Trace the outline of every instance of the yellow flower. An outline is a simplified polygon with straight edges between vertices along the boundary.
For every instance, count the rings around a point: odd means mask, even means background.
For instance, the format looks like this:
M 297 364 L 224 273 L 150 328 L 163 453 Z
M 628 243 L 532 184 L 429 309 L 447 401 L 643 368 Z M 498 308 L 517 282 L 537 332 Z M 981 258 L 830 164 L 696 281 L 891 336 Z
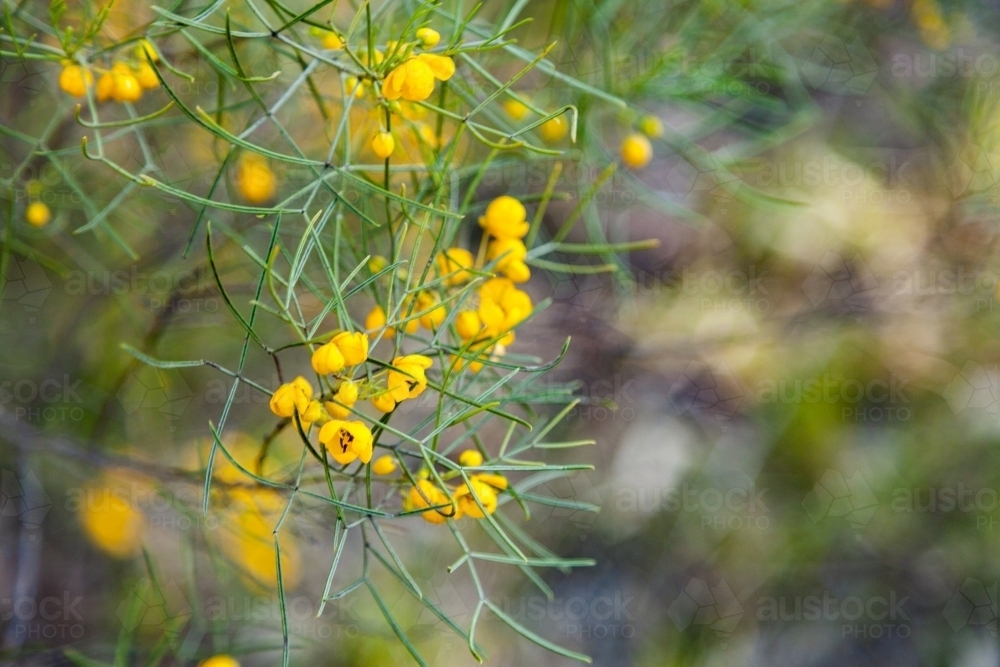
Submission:
M 378 255 L 373 255 L 368 262 L 368 267 L 372 274 L 377 274 L 388 266 L 388 260 L 384 256 Z
M 105 72 L 98 80 L 96 88 L 96 96 L 98 102 L 103 102 L 112 98 L 115 88 L 115 76 L 109 72 Z
M 482 332 L 483 326 L 481 319 L 476 311 L 460 311 L 455 318 L 455 327 L 459 337 L 463 340 L 467 340 L 475 338 Z
M 226 654 L 218 654 L 210 657 L 200 662 L 198 667 L 240 667 L 240 663 L 234 658 Z
M 475 467 L 480 466 L 483 462 L 483 456 L 478 450 L 470 449 L 462 452 L 459 456 L 459 462 L 462 466 L 469 467 Z
M 486 209 L 485 213 L 479 220 L 479 225 L 492 236 L 498 239 L 521 239 L 528 233 L 530 225 L 526 220 L 526 211 L 523 205 L 516 199 L 506 194 L 493 200 Z
M 528 252 L 522 241 L 518 239 L 498 239 L 490 242 L 487 251 L 488 260 L 499 260 L 496 268 L 507 278 L 516 283 L 526 282 L 530 277 L 530 271 L 524 261 Z
M 93 84 L 93 76 L 90 71 L 78 65 L 70 65 L 63 67 L 59 79 L 59 86 L 65 92 L 76 97 L 81 97 L 85 96 L 87 87 Z
M 120 103 L 131 102 L 135 102 L 142 98 L 142 87 L 130 67 L 124 63 L 116 63 L 112 69 L 112 73 L 114 84 L 112 95 L 113 99 Z
M 664 134 L 664 126 L 661 120 L 656 115 L 645 115 L 639 122 L 639 127 L 640 131 L 649 137 L 656 139 L 661 138 Z
M 432 294 L 426 292 L 421 292 L 417 297 L 415 307 L 418 313 L 430 309 L 429 311 L 419 317 L 419 323 L 429 330 L 436 330 L 444 321 L 447 315 L 447 311 L 444 306 L 433 307 L 439 302 Z
M 388 413 L 395 409 L 396 402 L 389 391 L 385 391 L 380 393 L 372 395 L 370 398 L 370 402 L 375 409 L 383 413 Z
M 529 108 L 523 103 L 516 99 L 509 98 L 504 101 L 502 105 L 507 114 L 511 116 L 514 119 L 519 121 L 526 117 L 529 112 Z
M 358 398 L 359 392 L 357 384 L 349 380 L 342 382 L 334 396 L 334 402 L 327 402 L 325 406 L 330 415 L 337 419 L 345 419 L 350 413 L 349 408 L 354 406 Z
M 474 257 L 469 250 L 459 247 L 452 247 L 440 253 L 436 259 L 438 273 L 442 276 L 450 276 L 443 281 L 446 286 L 454 286 L 463 284 L 471 279 L 472 275 L 466 270 L 474 266 Z
M 29 204 L 25 211 L 25 220 L 31 225 L 35 227 L 40 227 L 44 226 L 50 222 L 52 216 L 49 208 L 45 203 L 36 201 Z
M 396 470 L 397 464 L 395 458 L 390 455 L 383 455 L 374 461 L 372 465 L 372 473 L 379 475 L 388 475 L 392 473 Z
M 270 400 L 269 407 L 276 416 L 290 418 L 298 411 L 301 417 L 308 410 L 313 393 L 313 389 L 310 384 L 305 378 L 298 376 L 292 382 L 283 384 L 275 391 Z
M 237 165 L 236 174 L 236 184 L 242 196 L 252 204 L 262 204 L 271 199 L 275 193 L 276 188 L 275 177 L 264 157 L 254 153 L 250 153 L 243 156 Z
M 638 170 L 643 168 L 648 165 L 652 158 L 653 151 L 652 146 L 648 138 L 642 134 L 636 133 L 630 133 L 623 141 L 621 145 L 620 153 L 622 161 L 625 165 L 634 170 Z
M 546 142 L 553 143 L 557 142 L 566 137 L 569 131 L 569 125 L 562 114 L 553 118 L 545 122 L 540 126 L 539 131 L 542 137 Z
M 344 43 L 340 36 L 331 31 L 325 31 L 322 37 L 322 44 L 324 49 L 333 50 L 338 50 L 343 49 Z
M 404 509 L 411 511 L 434 507 L 433 511 L 428 509 L 421 513 L 422 518 L 428 522 L 436 524 L 443 524 L 449 518 L 457 519 L 461 517 L 461 509 L 447 494 L 427 479 L 422 479 L 417 481 L 417 486 L 411 487 L 403 502 Z
M 508 488 L 508 480 L 503 475 L 491 473 L 478 473 L 472 476 L 472 479 L 485 483 L 494 488 L 495 490 L 500 491 L 504 490 Z
M 416 38 L 420 41 L 423 47 L 427 49 L 432 48 L 440 42 L 441 36 L 437 31 L 431 28 L 426 27 L 417 30 L 415 34 Z
M 317 400 L 311 400 L 304 411 L 300 415 L 300 420 L 303 430 L 308 430 L 311 424 L 315 423 L 324 417 L 323 407 Z
M 530 314 L 533 306 L 529 295 L 514 286 L 513 281 L 507 278 L 494 278 L 485 282 L 479 290 L 480 302 L 478 314 L 486 330 L 487 336 L 494 337 L 510 331 Z M 507 345 L 514 341 L 503 340 L 502 344 Z
M 347 366 L 355 366 L 367 360 L 369 351 L 369 339 L 367 334 L 359 332 L 345 332 L 338 333 L 332 340 L 331 344 L 335 345 L 339 350 Z
M 90 541 L 103 552 L 115 558 L 127 558 L 133 556 L 139 549 L 144 539 L 148 521 L 142 511 L 129 502 L 130 495 L 127 490 L 106 482 L 90 486 L 84 491 L 82 504 L 79 508 L 79 518 L 85 533 Z
M 366 331 L 375 332 L 385 327 L 386 323 L 386 316 L 384 310 L 380 305 L 375 305 L 365 318 L 365 327 Z M 386 332 L 386 336 L 392 338 L 395 334 L 395 330 L 390 328 Z
M 379 158 L 386 159 L 393 153 L 395 147 L 395 143 L 392 133 L 385 131 L 380 131 L 376 133 L 371 142 L 371 147 L 373 151 Z
M 433 93 L 435 79 L 444 81 L 450 79 L 455 69 L 454 62 L 450 57 L 431 54 L 420 54 L 410 58 L 392 70 L 386 77 L 383 83 L 382 92 L 386 99 L 391 100 L 403 99 L 409 101 L 424 101 Z
M 361 421 L 349 421 L 335 420 L 329 422 L 322 427 L 319 434 L 319 441 L 325 445 L 332 456 L 340 464 L 345 465 L 359 459 L 366 464 L 370 462 L 372 456 L 373 440 L 372 434 L 368 427 Z
M 413 354 L 394 358 L 392 363 L 393 369 L 389 369 L 387 384 L 393 399 L 397 402 L 418 397 L 424 390 L 427 383 L 425 372 L 434 362 L 426 356 Z
M 313 353 L 311 359 L 311 365 L 315 372 L 320 375 L 326 375 L 338 372 L 345 367 L 345 359 L 339 348 L 332 341 L 316 349 Z
M 138 67 L 135 73 L 136 78 L 143 89 L 154 89 L 159 87 L 159 81 L 152 65 L 148 62 L 143 62 Z
M 359 97 L 363 96 L 366 91 L 368 83 L 366 80 L 360 80 L 356 77 L 350 76 L 345 79 L 345 87 L 347 95 L 355 95 Z
M 475 519 L 482 519 L 488 514 L 493 514 L 497 508 L 498 500 L 497 494 L 494 488 L 482 481 L 476 476 L 472 476 L 467 484 L 463 484 L 456 490 L 455 495 L 460 512 Z M 478 497 L 479 504 L 475 501 Z M 479 503 L 483 505 L 481 510 Z

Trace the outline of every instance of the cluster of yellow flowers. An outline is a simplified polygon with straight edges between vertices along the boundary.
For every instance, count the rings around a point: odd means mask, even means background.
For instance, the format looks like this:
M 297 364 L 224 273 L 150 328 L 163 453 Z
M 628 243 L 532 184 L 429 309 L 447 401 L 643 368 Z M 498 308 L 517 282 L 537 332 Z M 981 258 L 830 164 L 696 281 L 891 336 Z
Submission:
M 416 485 L 410 487 L 403 500 L 403 509 L 410 512 L 418 512 L 428 523 L 441 524 L 448 519 L 459 519 L 465 516 L 479 520 L 495 512 L 499 501 L 498 494 L 507 489 L 509 481 L 500 474 L 480 473 L 469 475 L 468 480 L 454 489 L 444 482 L 440 485 L 430 480 L 428 471 L 424 469 L 419 472 L 419 478 Z M 459 457 L 459 463 L 464 467 L 473 468 L 483 465 L 483 456 L 478 450 L 465 450 Z
M 115 62 L 109 71 L 105 71 L 97 81 L 96 88 L 96 98 L 99 103 L 110 99 L 121 103 L 138 101 L 142 96 L 144 90 L 154 89 L 159 86 L 159 81 L 150 61 L 158 61 L 158 55 L 148 40 L 142 40 L 136 48 L 136 58 L 133 64 L 123 61 Z M 66 62 L 60 74 L 59 85 L 64 92 L 76 97 L 85 97 L 88 88 L 94 83 L 93 74 L 85 66 Z

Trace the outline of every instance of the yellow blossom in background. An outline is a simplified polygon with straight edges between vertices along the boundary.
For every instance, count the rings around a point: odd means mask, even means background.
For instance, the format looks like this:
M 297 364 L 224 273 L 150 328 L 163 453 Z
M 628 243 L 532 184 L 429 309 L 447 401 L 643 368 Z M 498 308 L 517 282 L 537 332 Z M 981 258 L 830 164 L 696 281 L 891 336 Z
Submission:
M 411 511 L 432 508 L 422 512 L 420 516 L 429 523 L 442 524 L 449 518 L 457 519 L 461 517 L 461 510 L 456 502 L 437 486 L 427 479 L 422 479 L 417 481 L 417 486 L 411 487 L 403 501 L 404 510 Z
M 445 286 L 455 286 L 463 284 L 469 281 L 473 275 L 465 269 L 473 268 L 475 260 L 471 252 L 465 248 L 454 247 L 446 250 L 439 254 L 436 260 L 437 271 L 442 276 L 450 276 L 443 281 Z
M 112 98 L 115 90 L 115 78 L 113 74 L 109 72 L 106 72 L 98 79 L 96 89 L 96 97 L 98 102 L 104 102 Z
M 236 172 L 236 183 L 240 193 L 247 201 L 253 204 L 264 204 L 274 196 L 276 189 L 276 179 L 265 158 L 255 153 L 246 153 L 238 162 Z
M 59 86 L 65 92 L 76 97 L 82 97 L 86 95 L 86 89 L 93 84 L 93 76 L 90 71 L 78 65 L 72 64 L 63 67 L 59 77 Z
M 337 419 L 344 419 L 350 414 L 350 410 L 346 409 L 354 406 L 358 398 L 359 392 L 357 384 L 352 381 L 349 380 L 342 382 L 334 396 L 334 402 L 327 402 L 325 406 L 330 415 Z
M 131 496 L 122 485 L 108 480 L 87 487 L 84 491 L 78 514 L 84 532 L 92 544 L 105 553 L 115 558 L 128 558 L 137 554 L 144 540 L 147 528 L 147 520 L 145 514 L 130 501 Z
M 348 464 L 359 459 L 366 464 L 371 460 L 372 455 L 373 437 L 369 428 L 362 421 L 349 421 L 335 420 L 329 422 L 322 427 L 319 434 L 319 441 L 324 444 L 333 458 L 342 465 Z
M 526 219 L 526 209 L 516 198 L 507 195 L 503 195 L 491 201 L 484 214 L 479 220 L 479 225 L 493 237 L 499 239 L 522 239 L 529 230 L 530 226 Z
M 569 134 L 569 125 L 563 114 L 550 119 L 542 124 L 539 128 L 540 134 L 544 141 L 550 143 L 554 143 L 562 140 Z
M 285 506 L 286 499 L 269 487 L 251 490 L 245 488 L 233 496 L 234 501 L 223 511 L 219 522 L 220 528 L 217 535 L 221 552 L 236 566 L 244 585 L 255 591 L 269 591 L 277 589 L 277 556 L 274 532 Z M 288 589 L 296 587 L 301 575 L 301 562 L 297 543 L 293 536 L 282 532 L 280 536 L 282 573 L 284 586 Z
M 142 87 L 130 66 L 126 63 L 118 62 L 113 65 L 111 72 L 113 78 L 114 86 L 112 96 L 114 100 L 121 103 L 138 101 L 142 96 Z
M 385 131 L 379 131 L 374 136 L 371 142 L 371 147 L 374 153 L 380 158 L 385 159 L 389 158 L 395 148 L 395 143 L 392 133 Z
M 210 657 L 200 662 L 198 667 L 240 667 L 240 663 L 236 659 L 229 655 L 225 654 L 218 654 Z
M 428 292 L 421 292 L 417 297 L 415 306 L 417 311 L 420 312 L 430 309 L 428 312 L 420 316 L 419 321 L 421 325 L 430 330 L 436 330 L 443 323 L 447 316 L 447 311 L 444 306 L 433 307 L 438 303 L 438 299 Z
M 945 21 L 939 5 L 936 0 L 913 0 L 911 11 L 912 18 L 919 31 L 924 42 L 929 46 L 937 50 L 944 50 L 951 44 L 951 32 Z
M 652 158 L 653 152 L 652 146 L 648 138 L 642 134 L 636 133 L 631 133 L 622 141 L 620 152 L 622 162 L 631 169 L 636 170 L 642 169 L 648 165 Z
M 390 455 L 383 455 L 376 459 L 372 464 L 372 473 L 379 475 L 388 475 L 393 473 L 397 467 L 397 463 L 394 457 Z
M 388 371 L 388 387 L 393 399 L 397 402 L 418 397 L 424 390 L 427 383 L 425 372 L 433 363 L 431 359 L 422 355 L 413 354 L 394 358 L 392 364 L 393 368 Z
M 322 41 L 323 49 L 332 50 L 339 50 L 344 48 L 344 43 L 341 37 L 334 32 L 330 31 L 323 32 Z
M 513 98 L 508 98 L 501 104 L 506 113 L 514 119 L 519 121 L 524 119 L 528 114 L 530 110 L 525 104 L 518 100 Z
M 41 227 L 47 225 L 51 220 L 52 215 L 50 209 L 44 202 L 31 202 L 26 208 L 25 213 L 25 220 L 31 225 L 35 227 Z

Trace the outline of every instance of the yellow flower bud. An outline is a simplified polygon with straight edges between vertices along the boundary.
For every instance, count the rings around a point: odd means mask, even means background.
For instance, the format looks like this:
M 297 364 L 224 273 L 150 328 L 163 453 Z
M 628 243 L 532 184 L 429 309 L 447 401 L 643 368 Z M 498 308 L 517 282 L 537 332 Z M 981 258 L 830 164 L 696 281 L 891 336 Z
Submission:
M 334 396 L 334 401 L 327 402 L 325 406 L 330 415 L 338 419 L 343 419 L 351 414 L 349 408 L 354 406 L 358 398 L 359 392 L 357 384 L 349 380 L 342 382 Z
M 371 147 L 373 151 L 379 158 L 386 159 L 393 153 L 395 147 L 395 143 L 392 133 L 385 131 L 379 131 L 374 136 L 371 142 Z
M 638 170 L 643 168 L 648 165 L 652 158 L 653 152 L 652 145 L 647 137 L 638 133 L 631 133 L 623 140 L 620 151 L 622 161 L 625 165 L 634 170 Z
M 555 143 L 565 138 L 569 132 L 569 125 L 562 114 L 550 119 L 544 123 L 539 127 L 539 131 L 544 141 L 551 143 Z
M 159 81 L 152 65 L 148 62 L 143 62 L 138 67 L 135 73 L 136 78 L 143 89 L 154 89 L 159 87 Z
M 236 172 L 236 184 L 242 196 L 249 202 L 253 204 L 264 204 L 274 196 L 276 188 L 276 179 L 265 158 L 255 153 L 248 153 L 241 158 L 237 165 Z
M 446 81 L 454 74 L 455 68 L 454 62 L 450 57 L 424 53 L 410 58 L 392 70 L 386 77 L 382 86 L 382 93 L 386 99 L 391 101 L 401 99 L 409 101 L 422 101 L 429 98 L 434 88 L 434 79 Z
M 459 456 L 459 463 L 465 467 L 477 467 L 483 464 L 483 456 L 478 450 L 470 449 L 462 452 Z
M 341 332 L 334 337 L 330 344 L 335 345 L 339 350 L 346 366 L 354 366 L 367 360 L 369 351 L 369 339 L 366 334 L 359 332 Z
M 316 373 L 320 375 L 326 375 L 338 372 L 345 367 L 345 359 L 339 348 L 332 341 L 316 349 L 313 353 L 311 359 L 311 364 Z
M 430 311 L 420 316 L 419 321 L 421 325 L 430 330 L 435 330 L 445 321 L 447 312 L 444 306 L 432 307 L 438 302 L 436 298 L 427 292 L 423 292 L 418 295 L 415 308 L 419 311 L 424 311 L 430 308 Z
M 394 358 L 392 364 L 393 368 L 389 370 L 387 384 L 393 399 L 397 402 L 418 397 L 426 388 L 427 380 L 425 372 L 433 363 L 431 359 L 422 355 L 412 354 Z
M 461 339 L 468 340 L 477 337 L 482 331 L 483 325 L 477 312 L 473 311 L 460 311 L 455 318 L 455 329 Z
M 225 654 L 220 654 L 208 658 L 199 663 L 198 667 L 240 667 L 240 663 L 233 657 Z
M 98 80 L 96 88 L 96 96 L 98 102 L 104 102 L 113 97 L 115 86 L 115 76 L 109 72 L 105 72 Z
M 322 44 L 325 50 L 339 50 L 344 48 L 344 43 L 341 37 L 334 32 L 330 31 L 324 33 L 322 39 Z
M 436 259 L 436 265 L 439 275 L 444 276 L 454 274 L 444 280 L 445 286 L 454 286 L 463 284 L 472 278 L 472 274 L 464 270 L 474 266 L 474 257 L 470 251 L 459 247 L 452 247 L 439 254 Z
M 664 134 L 664 126 L 662 122 L 657 116 L 651 115 L 645 115 L 639 122 L 639 127 L 640 131 L 649 137 L 656 139 L 661 138 Z
M 427 49 L 432 48 L 440 42 L 441 36 L 437 31 L 431 28 L 426 27 L 418 29 L 415 34 L 417 39 L 421 42 L 422 46 Z
M 375 409 L 383 413 L 391 412 L 395 408 L 396 402 L 389 391 L 388 391 L 374 395 L 370 398 L 370 402 Z
M 428 508 L 420 514 L 428 523 L 443 524 L 449 518 L 457 519 L 461 517 L 461 510 L 453 499 L 428 479 L 420 479 L 415 487 L 411 487 L 407 495 L 404 499 L 404 508 L 410 511 Z
M 490 486 L 481 481 L 474 476 L 469 480 L 468 484 L 461 485 L 455 492 L 455 497 L 461 513 L 475 519 L 482 519 L 488 514 L 493 514 L 497 508 L 498 500 L 496 491 Z
M 381 306 L 375 305 L 365 318 L 364 324 L 366 331 L 373 332 L 377 332 L 386 327 L 386 314 Z M 395 337 L 395 329 L 390 327 L 385 330 L 385 337 L 390 338 Z
M 130 67 L 123 63 L 116 63 L 112 70 L 112 74 L 114 82 L 114 88 L 112 94 L 113 99 L 120 103 L 135 102 L 142 98 L 142 87 Z
M 50 221 L 52 216 L 49 208 L 45 203 L 36 201 L 28 205 L 25 211 L 25 220 L 31 225 L 35 227 L 41 227 L 47 225 Z
M 288 418 L 292 417 L 297 410 L 301 417 L 310 407 L 310 402 L 313 392 L 313 388 L 305 378 L 298 376 L 292 382 L 283 384 L 275 391 L 270 400 L 269 407 L 276 416 Z
M 139 42 L 135 48 L 135 55 L 137 60 L 141 62 L 149 61 L 156 62 L 160 60 L 159 56 L 154 46 L 150 40 L 143 38 Z
M 397 467 L 397 463 L 394 457 L 390 455 L 382 455 L 372 463 L 372 473 L 379 475 L 388 475 L 394 472 Z
M 488 206 L 484 214 L 479 220 L 479 225 L 496 239 L 522 239 L 529 230 L 530 226 L 526 219 L 527 214 L 524 206 L 515 198 L 507 195 L 503 195 L 493 200 Z
M 81 97 L 85 96 L 87 87 L 93 84 L 93 77 L 90 71 L 78 65 L 71 65 L 64 66 L 60 74 L 59 81 L 60 88 L 65 92 L 76 97 Z

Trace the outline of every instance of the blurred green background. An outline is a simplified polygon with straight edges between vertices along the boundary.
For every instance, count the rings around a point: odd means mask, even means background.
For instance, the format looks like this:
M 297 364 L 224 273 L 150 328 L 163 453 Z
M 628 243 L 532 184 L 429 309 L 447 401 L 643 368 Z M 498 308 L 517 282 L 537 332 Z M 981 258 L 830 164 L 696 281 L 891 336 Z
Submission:
M 527 291 L 556 303 L 518 334 L 524 350 L 551 359 L 569 334 L 574 339 L 557 379 L 578 381 L 581 398 L 562 436 L 598 440 L 584 455 L 596 470 L 546 485 L 548 494 L 599 505 L 601 512 L 539 507 L 527 524 L 531 535 L 561 556 L 595 558 L 596 567 L 546 575 L 557 597 L 549 601 L 518 575 L 498 569 L 489 584 L 508 615 L 553 641 L 593 656 L 594 665 L 996 665 L 1000 455 L 1000 327 L 997 184 L 1000 175 L 998 9 L 991 3 L 882 0 L 870 2 L 564 1 L 527 3 L 533 22 L 514 33 L 527 49 L 558 40 L 550 57 L 559 70 L 630 101 L 626 112 L 535 72 L 524 83 L 524 91 L 546 104 L 572 100 L 581 110 L 579 141 L 567 154 L 560 190 L 585 189 L 617 155 L 620 141 L 643 112 L 656 115 L 667 128 L 645 170 L 620 170 L 603 186 L 585 216 L 604 224 L 612 241 L 659 238 L 661 247 L 623 257 L 623 273 L 565 277 L 537 272 Z M 204 250 L 182 257 L 196 212 L 186 203 L 136 189 L 115 200 L 124 183 L 78 153 L 82 130 L 69 118 L 50 127 L 60 97 L 54 67 L 3 57 L 0 63 L 0 178 L 13 179 L 3 192 L 4 283 L 0 305 L 0 458 L 4 496 L 0 526 L 0 660 L 27 665 L 69 664 L 74 650 L 110 665 L 121 632 L 137 638 L 119 664 L 139 664 L 164 640 L 192 662 L 214 651 L 231 652 L 248 665 L 277 664 L 281 635 L 274 595 L 243 571 L 217 577 L 205 561 L 253 556 L 251 546 L 228 544 L 223 524 L 198 514 L 208 419 L 217 420 L 229 386 L 208 368 L 163 371 L 141 366 L 118 347 L 123 342 L 165 358 L 205 357 L 232 364 L 242 339 L 205 268 Z M 344 600 L 316 615 L 331 552 L 332 530 L 307 512 L 290 523 L 298 587 L 288 592 L 294 664 L 389 665 L 409 660 L 369 600 Z M 469 582 L 446 574 L 457 554 L 423 524 L 391 528 L 435 602 L 466 627 L 475 606 Z M 129 507 L 140 507 L 146 547 L 156 562 L 108 553 L 82 525 L 78 503 L 123 488 Z M 473 664 L 465 644 L 399 588 L 386 598 L 434 666 Z M 155 151 L 174 186 L 202 192 L 214 172 L 201 166 L 213 147 L 182 127 L 156 135 Z M 478 633 L 492 665 L 568 664 L 484 617 Z M 541 191 L 549 168 L 513 163 L 486 175 L 476 197 Z M 239 395 L 229 419 L 243 433 L 263 434 L 272 420 L 259 394 Z M 111 29 L 123 34 L 154 19 L 148 3 L 119 2 Z M 76 235 L 72 231 L 97 214 L 82 203 L 70 179 L 109 208 L 106 230 Z M 56 219 L 42 230 L 24 225 L 22 208 L 33 195 L 50 204 Z M 223 275 L 241 301 L 251 299 L 255 277 L 222 257 Z M 265 358 L 251 358 L 248 376 L 271 388 L 278 380 Z M 543 223 L 556 230 L 575 205 L 572 200 L 553 203 Z M 268 240 L 247 218 L 230 226 L 258 247 Z M 276 443 L 276 466 L 295 458 L 293 441 Z M 121 148 L 120 163 L 142 165 L 143 153 Z M 502 16 L 513 3 L 489 2 L 483 12 Z M 9 129 L 49 139 L 32 148 Z M 155 570 L 163 594 L 145 583 Z

